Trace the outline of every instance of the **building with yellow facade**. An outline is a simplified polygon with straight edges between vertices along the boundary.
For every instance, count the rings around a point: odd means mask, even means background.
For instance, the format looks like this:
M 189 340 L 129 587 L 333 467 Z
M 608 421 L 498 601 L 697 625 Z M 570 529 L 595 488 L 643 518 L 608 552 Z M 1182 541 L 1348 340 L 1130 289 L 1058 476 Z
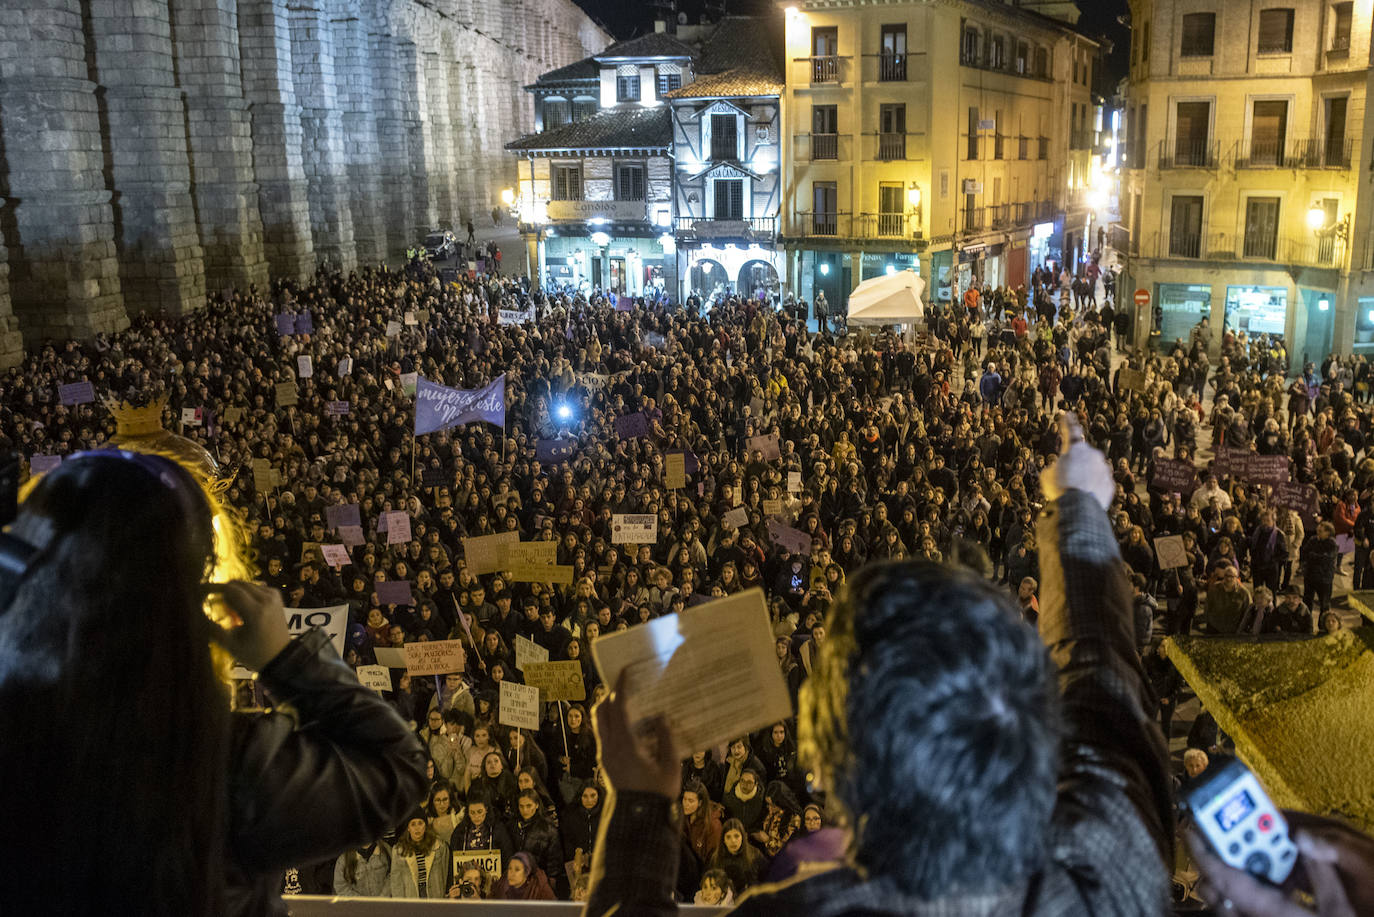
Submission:
M 1186 337 L 1203 316 L 1210 319 L 1215 351 L 1225 328 L 1283 336 L 1295 369 L 1334 350 L 1374 349 L 1374 262 L 1367 242 L 1372 192 L 1358 176 L 1371 157 L 1363 141 L 1366 89 L 1370 72 L 1370 4 L 1320 0 L 1215 1 L 1133 0 L 1131 67 L 1125 114 L 1121 207 L 1126 269 L 1121 288 L 1149 293 L 1149 305 L 1137 311 L 1137 330 L 1156 330 L 1160 347 Z
M 953 283 L 1025 284 L 1036 263 L 1079 259 L 1096 246 L 1087 206 L 1098 128 L 1091 86 L 1099 45 L 1072 28 L 1077 12 L 1070 3 L 1043 6 L 1066 17 L 1058 19 L 992 0 L 881 2 L 874 0 L 801 0 L 786 7 L 782 218 L 788 286 L 810 302 L 822 290 L 834 310 L 862 278 L 918 266 L 934 297 L 948 299 Z

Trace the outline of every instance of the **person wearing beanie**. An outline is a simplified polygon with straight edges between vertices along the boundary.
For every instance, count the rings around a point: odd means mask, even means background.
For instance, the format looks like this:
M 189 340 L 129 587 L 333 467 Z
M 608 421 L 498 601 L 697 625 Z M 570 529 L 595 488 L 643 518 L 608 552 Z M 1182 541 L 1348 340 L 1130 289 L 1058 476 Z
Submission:
M 409 814 L 393 847 L 389 888 L 391 898 L 446 898 L 449 886 L 450 856 L 448 844 L 436 835 L 423 809 L 418 807 Z

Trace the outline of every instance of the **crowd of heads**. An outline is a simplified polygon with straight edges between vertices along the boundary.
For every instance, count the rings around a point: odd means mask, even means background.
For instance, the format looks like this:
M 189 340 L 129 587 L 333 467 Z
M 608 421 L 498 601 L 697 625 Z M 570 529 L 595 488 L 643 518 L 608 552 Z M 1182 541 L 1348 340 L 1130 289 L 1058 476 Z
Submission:
M 452 275 L 418 260 L 399 270 L 376 267 L 213 297 L 205 311 L 181 319 L 142 314 L 121 334 L 40 347 L 0 381 L 0 436 L 24 456 L 68 454 L 105 445 L 115 428 L 103 404 L 62 405 L 59 386 L 89 380 L 99 395 L 144 402 L 166 397 L 168 426 L 203 445 L 231 478 L 223 500 L 244 518 L 261 578 L 282 588 L 289 608 L 348 605 L 345 657 L 351 665 L 376 664 L 376 648 L 452 638 L 467 644 L 463 671 L 422 679 L 394 669 L 388 698 L 430 748 L 433 792 L 393 843 L 351 852 L 337 864 L 355 882 L 372 856 L 399 862 L 443 851 L 502 850 L 500 873 L 428 873 L 423 894 L 561 898 L 583 894 L 604 796 L 588 709 L 604 693 L 588 647 L 598 636 L 757 586 L 766 594 L 779 665 L 794 698 L 814 669 L 830 606 L 869 561 L 911 558 L 961 566 L 1007 595 L 1032 627 L 1037 616 L 1039 474 L 1058 449 L 1057 416 L 1076 410 L 1089 440 L 1109 455 L 1120 488 L 1110 515 L 1136 586 L 1140 647 L 1160 687 L 1178 680 L 1153 648 L 1163 633 L 1314 632 L 1323 622 L 1345 541 L 1354 545 L 1356 584 L 1367 575 L 1374 461 L 1364 454 L 1370 382 L 1365 362 L 1330 359 L 1289 381 L 1282 341 L 1226 330 L 1214 365 L 1209 330 L 1142 355 L 1127 312 L 1062 289 L 1057 273 L 1037 271 L 1029 288 L 969 290 L 952 303 L 933 303 L 923 331 L 816 331 L 806 302 L 757 298 L 675 304 L 541 291 L 516 277 Z M 820 833 L 831 819 L 799 768 L 792 721 L 684 761 L 684 838 L 697 868 L 679 883 L 683 900 L 727 901 L 765 878 L 791 840 Z M 546 704 L 538 731 L 501 724 L 499 683 L 519 680 L 517 637 L 583 667 L 585 702 Z M 506 375 L 506 429 L 478 422 L 416 437 L 413 374 L 450 388 L 473 389 Z M 463 539 L 506 532 L 555 544 L 557 564 L 572 567 L 571 583 L 531 583 L 468 569 Z M 1221 448 L 1288 457 L 1291 481 L 1315 488 L 1310 509 L 1275 505 L 1272 486 L 1212 466 Z M 328 508 L 356 504 L 363 535 L 340 567 L 325 563 L 319 546 L 342 540 Z M 654 543 L 617 544 L 616 514 L 656 516 Z M 1160 463 L 1183 459 L 1198 470 L 1187 486 L 1155 486 Z M 410 516 L 411 541 L 390 544 L 378 518 L 397 509 Z M 1184 564 L 1162 566 L 1155 539 L 1181 535 Z M 383 603 L 377 582 L 409 581 L 410 603 Z M 936 885 L 974 860 L 928 863 Z M 669 487 L 667 458 L 682 453 L 686 480 Z M 954 740 L 924 749 L 932 759 L 960 755 Z M 881 744 L 884 719 L 874 717 L 872 736 L 843 738 Z M 862 766 L 836 791 L 860 793 Z M 617 429 L 617 418 L 642 414 L 640 430 Z M 877 831 L 870 838 L 900 857 L 894 838 Z M 198 425 L 178 426 L 186 408 L 201 409 Z M 951 712 L 948 735 L 974 727 Z M 1024 761 L 1027 773 L 1054 767 L 1052 761 Z M 279 314 L 311 317 L 282 329 Z M 505 325 L 502 309 L 528 317 Z M 1027 717 L 1026 730 L 1053 728 Z

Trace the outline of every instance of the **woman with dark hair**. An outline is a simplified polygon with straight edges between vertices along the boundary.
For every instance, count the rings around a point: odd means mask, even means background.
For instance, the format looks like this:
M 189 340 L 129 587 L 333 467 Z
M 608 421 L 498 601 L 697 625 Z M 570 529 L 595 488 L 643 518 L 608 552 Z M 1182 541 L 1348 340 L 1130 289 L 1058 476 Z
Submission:
M 430 826 L 438 837 L 449 837 L 460 820 L 461 812 L 456 790 L 448 781 L 440 780 L 432 788 L 425 809 Z
M 700 781 L 713 799 L 723 796 L 726 770 L 725 766 L 715 760 L 714 751 L 709 750 L 693 753 L 692 757 L 683 761 L 682 769 L 683 785 L 694 779 Z
M 533 790 L 539 795 L 545 814 L 552 826 L 558 827 L 558 815 L 557 804 L 536 770 L 532 766 L 526 765 L 521 767 L 516 776 L 518 791 Z
M 470 783 L 469 795 L 480 792 L 490 801 L 499 817 L 508 819 L 513 816 L 518 787 L 515 779 L 507 767 L 505 758 L 498 751 L 492 751 L 485 756 L 482 763 L 482 774 Z
M 392 860 L 389 886 L 390 898 L 446 898 L 449 889 L 450 851 L 449 845 L 435 834 L 422 810 L 416 810 L 409 817 L 392 850 Z
M 181 465 L 163 457 L 111 450 L 75 455 L 38 480 L 0 546 L 0 736 L 16 737 L 0 756 L 0 808 L 14 824 L 57 820 L 63 831 L 7 832 L 0 851 L 7 873 L 5 908 L 15 913 L 81 915 L 107 912 L 111 901 L 148 915 L 285 913 L 278 894 L 283 869 L 372 841 L 424 793 L 423 749 L 388 704 L 341 664 L 321 630 L 291 641 L 278 592 L 242 581 L 215 584 L 210 612 L 227 627 L 216 626 L 204 609 L 220 541 L 223 568 L 233 562 L 228 517 L 217 533 L 212 506 L 196 479 Z M 216 676 L 211 640 L 260 675 L 260 685 L 299 714 L 230 714 L 228 690 Z M 133 858 L 71 854 L 107 846 L 111 837 L 143 855 Z
M 450 837 L 449 844 L 451 851 L 490 850 L 501 850 L 503 859 L 508 859 L 515 848 L 510 833 L 493 808 L 489 797 L 479 791 L 469 794 L 464 815 Z
M 796 745 L 785 722 L 780 721 L 772 725 L 767 735 L 759 744 L 758 758 L 763 763 L 765 780 L 769 782 L 782 781 L 792 787 L 794 794 L 799 787 Z
M 767 864 L 765 856 L 747 840 L 743 823 L 739 819 L 731 818 L 724 823 L 720 842 L 707 865 L 707 869 L 720 869 L 729 875 L 737 894 L 757 884 Z
M 588 865 L 594 848 L 602 812 L 603 792 L 594 781 L 589 780 L 582 783 L 575 798 L 564 808 L 558 825 L 563 845 L 564 862 L 577 862 L 577 854 L 581 854 Z
M 370 844 L 350 849 L 339 857 L 335 865 L 333 891 L 335 895 L 347 897 L 387 897 L 389 893 L 389 875 L 391 867 L 391 847 L 381 838 Z
M 698 862 L 699 867 L 704 868 L 720 844 L 724 807 L 711 799 L 707 787 L 699 780 L 689 778 L 684 781 L 684 786 L 680 800 L 683 817 L 682 827 L 684 836 Z
M 564 732 L 567 744 L 566 754 L 560 755 L 559 760 L 560 779 L 565 775 L 576 781 L 591 780 L 596 764 L 597 749 L 591 725 L 588 721 L 584 707 L 579 703 L 573 703 L 568 706 L 564 719 Z
M 493 885 L 491 898 L 498 900 L 557 900 L 545 873 L 536 866 L 528 853 L 521 852 L 514 855 L 507 864 L 505 875 Z
M 556 829 L 545 816 L 543 801 L 535 789 L 521 790 L 517 799 L 517 817 L 513 823 L 513 838 L 518 849 L 531 855 L 536 865 L 545 873 L 551 885 L 557 885 L 564 873 L 561 841 Z

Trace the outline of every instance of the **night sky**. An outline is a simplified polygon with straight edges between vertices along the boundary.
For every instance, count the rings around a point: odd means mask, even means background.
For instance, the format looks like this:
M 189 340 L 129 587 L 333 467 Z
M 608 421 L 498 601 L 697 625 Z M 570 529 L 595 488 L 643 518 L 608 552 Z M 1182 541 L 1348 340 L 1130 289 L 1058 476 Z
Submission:
M 1127 0 L 1088 0 L 1079 4 L 1084 11 L 1079 23 L 1080 29 L 1092 37 L 1104 36 L 1115 44 L 1114 52 L 1108 60 L 1104 80 L 1096 87 L 1099 92 L 1109 94 L 1114 83 L 1126 75 L 1129 54 L 1128 29 L 1117 22 L 1117 17 L 1127 14 Z M 669 5 L 667 0 L 575 0 L 619 40 L 651 31 L 656 11 Z M 713 18 L 722 11 L 733 14 L 766 14 L 779 8 L 773 0 L 680 0 L 675 7 L 688 15 L 690 21 L 696 21 L 703 11 L 711 11 Z

